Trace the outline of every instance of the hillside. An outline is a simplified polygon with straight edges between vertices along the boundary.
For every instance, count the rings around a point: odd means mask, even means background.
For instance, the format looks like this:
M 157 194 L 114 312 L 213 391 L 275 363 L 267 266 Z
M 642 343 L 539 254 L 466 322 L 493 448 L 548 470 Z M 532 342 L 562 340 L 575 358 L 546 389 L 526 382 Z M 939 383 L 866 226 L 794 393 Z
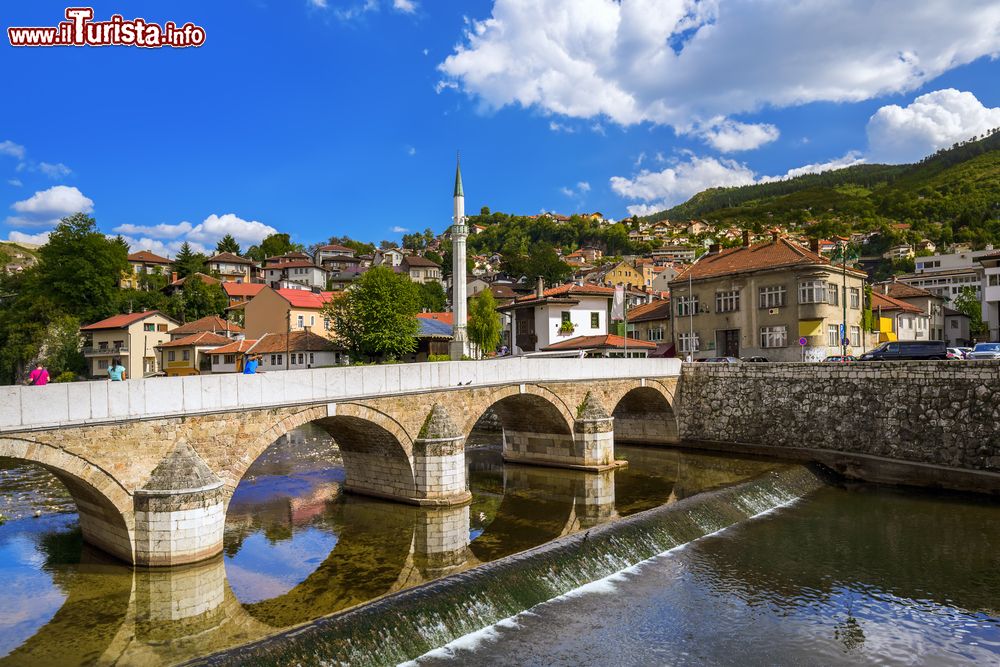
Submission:
M 920 233 L 937 242 L 1000 243 L 1000 133 L 995 130 L 988 137 L 959 144 L 910 165 L 860 165 L 820 174 L 811 174 L 776 182 L 738 187 L 709 189 L 698 194 L 685 203 L 644 218 L 648 221 L 698 219 L 757 228 L 776 224 L 795 226 L 810 221 L 827 222 L 824 226 L 846 230 L 873 228 L 886 221 L 911 223 L 915 233 Z

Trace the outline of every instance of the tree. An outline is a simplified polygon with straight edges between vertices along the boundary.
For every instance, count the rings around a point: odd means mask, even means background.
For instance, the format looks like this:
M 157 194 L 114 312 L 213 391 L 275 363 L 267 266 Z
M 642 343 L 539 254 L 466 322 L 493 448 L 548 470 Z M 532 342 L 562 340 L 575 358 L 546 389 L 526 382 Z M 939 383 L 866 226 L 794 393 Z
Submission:
M 988 334 L 988 328 L 982 319 L 981 305 L 978 299 L 974 288 L 967 286 L 962 288 L 954 300 L 954 305 L 955 309 L 970 317 L 970 335 L 974 337 Z
M 216 249 L 216 254 L 226 252 L 231 253 L 236 255 L 240 255 L 240 246 L 239 244 L 232 235 L 227 233 L 217 244 Z
M 419 284 L 419 306 L 421 310 L 425 310 L 431 312 L 442 312 L 446 309 L 447 297 L 442 285 L 437 281 Z
M 85 323 L 105 318 L 114 313 L 117 302 L 117 293 L 122 276 L 128 269 L 126 248 L 98 231 L 94 219 L 82 213 L 77 213 L 62 220 L 51 234 L 48 241 L 39 251 L 40 260 L 36 281 L 28 281 L 25 287 L 36 295 L 44 293 L 59 312 L 76 316 Z
M 484 289 L 472 301 L 468 326 L 468 333 L 470 341 L 479 349 L 480 353 L 487 353 L 496 349 L 499 344 L 501 336 L 501 324 L 500 317 L 496 310 L 497 304 L 490 289 Z
M 337 336 L 355 359 L 374 361 L 379 358 L 396 359 L 416 349 L 416 337 L 420 327 L 415 316 L 419 310 L 420 297 L 417 285 L 404 276 L 384 266 L 371 268 L 357 279 L 352 288 L 326 306 L 323 313 L 330 318 Z
M 275 233 L 265 238 L 259 246 L 252 246 L 247 252 L 248 257 L 257 261 L 263 261 L 268 258 L 287 254 L 296 251 L 302 251 L 303 247 L 299 244 L 292 243 L 289 234 L 279 233 Z
M 206 269 L 206 258 L 203 254 L 194 252 L 189 244 L 186 240 L 179 250 L 174 260 L 173 266 L 179 278 L 186 278 L 196 273 L 204 273 Z
M 220 284 L 209 284 L 205 282 L 198 276 L 192 275 L 185 280 L 181 290 L 175 293 L 167 302 L 165 308 L 169 315 L 183 322 L 191 321 L 212 315 L 224 316 L 225 310 L 228 305 L 228 298 Z

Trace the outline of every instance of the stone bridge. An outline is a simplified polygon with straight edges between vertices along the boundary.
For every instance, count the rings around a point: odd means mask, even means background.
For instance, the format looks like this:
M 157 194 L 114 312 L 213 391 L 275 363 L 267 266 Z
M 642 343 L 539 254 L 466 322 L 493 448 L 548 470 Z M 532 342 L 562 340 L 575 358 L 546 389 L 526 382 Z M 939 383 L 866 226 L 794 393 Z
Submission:
M 76 501 L 84 541 L 127 562 L 155 567 L 195 562 L 221 553 L 227 503 L 247 469 L 277 438 L 306 423 L 315 422 L 329 431 L 343 454 L 348 491 L 424 506 L 451 507 L 470 501 L 465 474 L 464 442 L 478 420 L 492 409 L 503 427 L 504 457 L 514 462 L 602 472 L 619 465 L 614 456 L 614 438 L 643 443 L 675 443 L 678 431 L 674 408 L 680 362 L 666 359 L 546 359 L 512 358 L 491 361 L 430 363 L 286 371 L 251 376 L 218 375 L 0 388 L 0 455 L 41 464 L 63 482 Z

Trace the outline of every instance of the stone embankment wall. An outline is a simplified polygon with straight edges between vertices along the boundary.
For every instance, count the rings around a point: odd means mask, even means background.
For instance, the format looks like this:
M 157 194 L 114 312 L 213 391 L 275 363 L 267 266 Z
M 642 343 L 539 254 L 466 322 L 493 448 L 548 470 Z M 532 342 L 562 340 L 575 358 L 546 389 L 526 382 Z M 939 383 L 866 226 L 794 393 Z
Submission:
M 783 455 L 820 461 L 847 475 L 863 479 L 1000 493 L 1000 362 L 886 362 L 837 365 L 782 363 L 725 365 L 719 364 L 684 364 L 679 385 L 678 418 L 681 439 L 688 444 L 707 444 L 716 448 Z

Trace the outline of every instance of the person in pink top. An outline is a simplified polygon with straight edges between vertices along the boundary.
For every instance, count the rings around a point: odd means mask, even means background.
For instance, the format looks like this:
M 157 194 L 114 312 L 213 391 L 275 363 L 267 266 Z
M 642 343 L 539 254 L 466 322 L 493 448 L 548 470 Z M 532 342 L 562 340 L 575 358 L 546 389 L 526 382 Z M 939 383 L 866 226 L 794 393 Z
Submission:
M 43 386 L 47 384 L 49 380 L 49 374 L 41 362 L 38 362 L 35 369 L 30 374 L 28 384 L 35 386 Z

